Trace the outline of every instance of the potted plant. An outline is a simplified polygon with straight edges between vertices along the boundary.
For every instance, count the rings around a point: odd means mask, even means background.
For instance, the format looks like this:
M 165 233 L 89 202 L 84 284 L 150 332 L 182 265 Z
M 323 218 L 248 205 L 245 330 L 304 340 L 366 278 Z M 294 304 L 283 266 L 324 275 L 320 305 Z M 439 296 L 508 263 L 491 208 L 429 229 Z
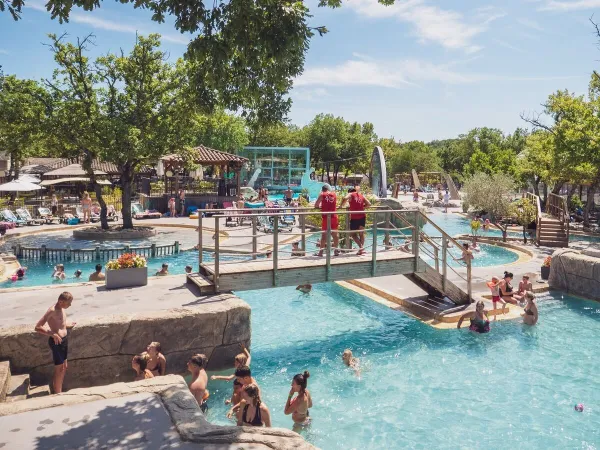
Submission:
M 544 280 L 548 280 L 550 273 L 551 260 L 552 258 L 551 256 L 547 256 L 544 260 L 544 261 L 541 267 L 541 278 Z
M 143 256 L 139 256 L 134 253 L 124 253 L 117 259 L 109 261 L 106 265 L 106 289 L 114 289 L 147 285 L 147 264 L 146 260 Z

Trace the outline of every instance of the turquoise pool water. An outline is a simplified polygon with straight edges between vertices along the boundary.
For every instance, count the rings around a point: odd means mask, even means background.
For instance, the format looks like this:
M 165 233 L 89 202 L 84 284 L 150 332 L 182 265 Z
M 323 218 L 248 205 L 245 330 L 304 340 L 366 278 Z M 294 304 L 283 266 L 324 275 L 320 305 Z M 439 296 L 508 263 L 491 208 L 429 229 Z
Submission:
M 291 288 L 243 292 L 237 294 L 252 306 L 252 368 L 273 418 L 273 426 L 291 428 L 291 418 L 282 413 L 293 374 L 310 371 L 309 388 L 313 396 L 312 425 L 302 433 L 308 441 L 323 449 L 389 449 L 412 448 L 426 449 L 483 448 L 596 449 L 600 443 L 600 392 L 598 347 L 600 343 L 600 304 L 554 293 L 539 297 L 540 320 L 536 327 L 528 327 L 515 320 L 493 323 L 490 334 L 478 335 L 466 330 L 437 330 L 334 284 L 316 285 L 310 295 L 303 295 Z M 223 402 L 231 394 L 231 383 L 211 380 L 209 387 L 211 393 L 208 417 L 212 423 L 232 424 L 225 416 L 227 408 Z M 360 379 L 342 365 L 340 355 L 345 348 L 351 348 L 364 367 Z M 573 410 L 576 402 L 586 405 L 583 414 Z
M 435 213 L 427 215 L 432 221 L 450 235 L 453 236 L 461 234 L 471 234 L 471 228 L 470 226 L 471 220 L 460 215 L 452 213 L 447 213 L 435 212 Z M 502 232 L 493 226 L 492 228 L 485 233 L 482 228 L 479 231 L 479 236 L 502 237 Z M 426 224 L 423 229 L 424 232 L 431 236 L 440 236 L 440 234 L 432 225 Z M 522 238 L 523 236 L 521 232 L 508 232 L 508 236 Z

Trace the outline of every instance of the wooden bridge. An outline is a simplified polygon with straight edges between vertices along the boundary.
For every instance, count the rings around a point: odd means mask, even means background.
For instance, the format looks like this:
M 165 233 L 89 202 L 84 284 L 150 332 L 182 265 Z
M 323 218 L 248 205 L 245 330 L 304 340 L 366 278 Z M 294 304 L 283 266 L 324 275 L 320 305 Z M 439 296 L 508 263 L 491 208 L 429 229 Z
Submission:
M 449 263 L 453 257 L 447 249 L 452 246 L 457 249 L 463 249 L 461 245 L 418 210 L 394 210 L 387 208 L 375 208 L 367 210 L 367 225 L 363 255 L 357 255 L 357 248 L 351 249 L 349 210 L 340 210 L 334 213 L 322 213 L 311 208 L 286 208 L 279 211 L 272 209 L 240 209 L 232 211 L 216 210 L 204 210 L 205 214 L 215 214 L 210 218 L 199 217 L 199 272 L 188 275 L 188 281 L 197 285 L 202 292 L 238 291 L 346 280 L 404 274 L 413 274 L 439 294 L 448 296 L 458 304 L 468 303 L 471 299 L 471 263 L 469 258 L 464 258 L 468 276 L 460 275 Z M 242 219 L 252 223 L 251 251 L 236 254 L 245 260 L 231 260 L 231 249 L 222 249 L 217 238 L 214 245 L 214 261 L 204 261 L 203 234 L 218 235 L 223 219 L 234 220 Z M 326 243 L 323 249 L 323 256 L 309 255 L 306 238 L 312 235 L 319 238 L 324 234 Z M 468 292 L 464 292 L 449 281 L 447 275 L 451 269 L 467 282 Z M 430 237 L 420 230 L 424 223 L 431 223 L 442 236 Z M 285 230 L 282 223 L 284 217 L 289 217 L 291 213 L 295 216 L 294 226 Z M 272 233 L 272 240 L 260 250 L 258 239 Z M 340 226 L 338 230 L 331 229 L 331 218 L 333 214 L 338 214 Z M 341 238 L 337 248 L 332 245 L 336 231 Z M 326 230 L 320 230 L 321 214 L 327 221 Z M 293 241 L 298 242 L 298 248 L 292 250 L 288 248 Z M 209 224 L 213 225 L 210 230 L 205 227 Z

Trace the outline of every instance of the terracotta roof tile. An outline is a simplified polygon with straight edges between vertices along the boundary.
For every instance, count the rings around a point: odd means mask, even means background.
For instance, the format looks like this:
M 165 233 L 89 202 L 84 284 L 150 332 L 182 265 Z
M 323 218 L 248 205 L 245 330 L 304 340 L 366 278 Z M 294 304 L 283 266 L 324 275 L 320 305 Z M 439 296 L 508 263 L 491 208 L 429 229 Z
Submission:
M 195 162 L 199 164 L 204 164 L 208 165 L 213 164 L 226 164 L 232 162 L 244 163 L 248 161 L 248 159 L 237 155 L 213 149 L 203 146 L 199 146 L 194 148 L 197 152 L 198 156 Z M 179 158 L 178 154 L 173 154 L 162 157 L 161 160 L 175 160 Z

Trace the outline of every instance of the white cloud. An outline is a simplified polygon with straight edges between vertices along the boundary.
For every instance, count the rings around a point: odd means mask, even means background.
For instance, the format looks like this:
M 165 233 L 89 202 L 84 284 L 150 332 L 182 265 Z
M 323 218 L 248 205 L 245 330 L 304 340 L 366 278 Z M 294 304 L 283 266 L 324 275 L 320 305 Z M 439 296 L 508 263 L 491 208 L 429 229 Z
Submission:
M 505 41 L 498 39 L 494 39 L 494 42 L 501 46 L 520 53 L 524 53 L 524 50 L 521 48 L 515 46 Z
M 4 54 L 7 55 L 10 53 L 7 50 L 3 49 L 0 48 L 0 54 Z
M 473 43 L 473 38 L 488 29 L 491 22 L 506 15 L 494 7 L 484 7 L 476 9 L 472 22 L 467 22 L 461 13 L 428 4 L 426 0 L 413 0 L 397 1 L 391 6 L 383 6 L 376 0 L 348 0 L 347 6 L 355 10 L 358 14 L 370 18 L 395 18 L 402 22 L 410 23 L 413 27 L 413 32 L 421 42 L 434 42 L 451 49 L 461 49 L 471 53 L 479 51 L 481 47 Z
M 461 72 L 452 68 L 461 63 L 435 64 L 419 60 L 381 61 L 370 59 L 352 59 L 334 66 L 309 68 L 293 83 L 296 87 L 319 86 L 341 87 L 348 86 L 361 86 L 380 87 L 397 89 L 409 86 L 418 87 L 427 82 L 436 82 L 446 85 L 468 84 L 489 81 L 523 81 L 540 81 L 561 80 L 586 77 L 588 75 L 574 76 L 515 76 Z
M 147 35 L 153 32 L 142 28 L 130 23 L 121 22 L 114 20 L 107 20 L 96 16 L 96 14 L 92 15 L 84 13 L 75 12 L 71 12 L 69 19 L 72 22 L 87 25 L 95 29 L 99 29 L 132 34 L 138 33 Z M 162 40 L 173 43 L 187 45 L 190 39 L 183 35 L 171 34 L 161 34 Z M 40 11 L 46 12 L 46 8 L 43 4 L 34 2 L 27 2 L 25 7 Z
M 522 25 L 533 30 L 539 31 L 543 31 L 543 27 L 537 22 L 533 20 L 525 18 L 520 18 L 516 20 L 518 21 L 517 22 Z
M 591 9 L 600 7 L 600 0 L 574 0 L 570 1 L 566 0 L 546 0 L 543 5 L 539 7 L 539 11 L 554 11 L 565 12 L 569 11 L 578 10 Z

